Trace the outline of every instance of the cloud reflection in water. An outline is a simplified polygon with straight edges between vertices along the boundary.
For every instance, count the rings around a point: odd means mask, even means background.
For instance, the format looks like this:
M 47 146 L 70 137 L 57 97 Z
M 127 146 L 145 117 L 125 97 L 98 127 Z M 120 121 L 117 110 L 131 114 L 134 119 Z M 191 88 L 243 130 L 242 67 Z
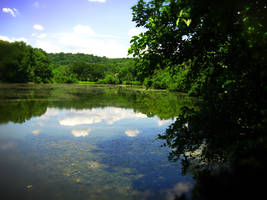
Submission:
M 84 137 L 88 136 L 88 135 L 91 130 L 91 128 L 87 128 L 89 129 L 76 130 L 72 130 L 72 135 L 75 137 Z
M 171 120 L 158 120 L 157 124 L 159 125 L 157 126 L 161 126 L 171 123 Z
M 80 111 L 75 110 L 71 110 L 69 115 L 59 120 L 59 124 L 63 126 L 73 126 L 91 124 L 95 124 L 103 122 L 110 125 L 114 124 L 116 122 L 126 118 L 131 119 L 137 119 L 146 118 L 147 116 L 141 113 L 136 113 L 132 110 L 119 108 L 108 107 L 104 109 L 98 109 L 100 108 L 89 110 L 78 110 Z
M 59 114 L 59 110 L 56 108 L 47 108 L 46 113 L 39 117 L 38 118 L 42 120 L 47 120 L 51 118 L 52 117 L 54 117 L 58 115 Z
M 127 129 L 125 132 L 126 135 L 130 137 L 135 137 L 140 134 L 140 131 L 138 130 Z
M 192 183 L 186 182 L 180 182 L 176 184 L 173 188 L 168 190 L 167 193 L 166 200 L 170 200 L 177 199 L 177 198 L 182 199 L 182 195 L 185 195 L 191 191 L 193 187 Z
M 32 133 L 34 135 L 39 135 L 41 132 L 41 130 L 37 129 L 35 130 L 33 130 Z

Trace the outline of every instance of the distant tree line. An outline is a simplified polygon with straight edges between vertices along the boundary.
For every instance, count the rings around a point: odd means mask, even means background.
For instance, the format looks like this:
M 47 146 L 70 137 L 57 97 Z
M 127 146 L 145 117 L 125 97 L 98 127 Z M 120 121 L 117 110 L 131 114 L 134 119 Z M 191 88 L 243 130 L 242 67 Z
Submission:
M 27 83 L 27 82 L 44 83 L 67 83 L 90 82 L 109 84 L 140 84 L 136 79 L 135 60 L 131 58 L 124 58 L 110 59 L 106 57 L 101 57 L 79 53 L 75 54 L 69 53 L 64 53 L 48 54 L 41 49 L 34 48 L 23 42 L 9 42 L 0 40 L 0 82 Z
M 78 53 L 79 54 L 63 53 L 59 53 L 55 54 L 48 54 L 49 59 L 53 65 L 53 70 L 54 78 L 56 82 L 73 82 L 84 81 L 100 83 L 109 84 L 137 84 L 136 77 L 135 60 L 131 58 L 119 58 L 113 59 Z
M 152 71 L 147 71 L 146 67 L 148 63 L 142 63 L 140 66 L 140 60 L 133 58 L 109 58 L 79 53 L 75 54 L 69 53 L 47 53 L 41 49 L 34 48 L 23 42 L 9 42 L 0 40 L 0 82 L 27 83 L 27 82 L 42 83 L 79 83 L 84 82 L 106 84 L 120 84 L 143 85 L 158 89 L 166 89 L 180 91 L 187 91 L 186 77 L 188 70 L 185 64 L 179 65 L 175 67 L 160 68 Z M 157 60 L 153 60 L 149 65 L 153 64 Z

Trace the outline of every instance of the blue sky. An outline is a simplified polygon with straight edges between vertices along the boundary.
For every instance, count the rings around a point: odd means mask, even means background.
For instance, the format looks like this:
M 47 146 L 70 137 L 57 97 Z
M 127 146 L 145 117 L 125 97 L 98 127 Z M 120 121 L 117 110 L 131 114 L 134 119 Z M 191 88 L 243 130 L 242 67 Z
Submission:
M 131 21 L 132 17 L 131 7 L 137 3 L 137 0 L 0 0 L 0 39 L 10 41 L 18 41 L 22 40 L 34 47 L 41 48 L 48 52 L 68 52 L 75 53 L 79 52 L 109 57 L 126 57 L 128 49 L 130 45 L 129 41 L 132 36 L 140 33 L 140 29 L 135 28 L 135 24 Z

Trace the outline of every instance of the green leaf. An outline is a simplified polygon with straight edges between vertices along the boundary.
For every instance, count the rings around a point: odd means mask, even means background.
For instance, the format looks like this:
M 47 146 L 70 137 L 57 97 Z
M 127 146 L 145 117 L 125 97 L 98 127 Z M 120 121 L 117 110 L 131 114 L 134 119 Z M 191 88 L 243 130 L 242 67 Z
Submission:
M 180 18 L 178 18 L 176 22 L 177 27 L 178 26 L 180 21 Z
M 184 21 L 189 28 L 190 25 L 192 20 L 191 19 L 185 20 L 184 18 Z
M 249 26 L 248 29 L 248 31 L 253 31 L 255 29 L 253 27 Z
M 179 17 L 182 17 L 183 16 L 183 12 L 185 11 L 181 10 L 179 14 Z
M 243 18 L 243 22 L 246 22 L 248 19 L 248 17 L 244 17 L 246 18 Z

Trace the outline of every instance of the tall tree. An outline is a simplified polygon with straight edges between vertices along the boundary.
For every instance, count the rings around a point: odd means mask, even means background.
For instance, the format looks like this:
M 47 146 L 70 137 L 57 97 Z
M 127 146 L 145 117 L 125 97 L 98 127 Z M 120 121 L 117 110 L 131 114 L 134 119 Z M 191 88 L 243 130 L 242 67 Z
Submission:
M 205 0 L 152 0 L 147 2 L 140 0 L 133 8 L 133 20 L 139 27 L 144 26 L 147 30 L 138 36 L 134 36 L 131 41 L 132 45 L 129 53 L 138 58 L 137 70 L 140 78 L 143 79 L 160 69 L 169 67 L 173 68 L 183 64 L 188 71 L 186 76 L 189 92 L 201 96 L 202 100 L 199 106 L 196 110 L 185 108 L 183 113 L 178 117 L 176 121 L 160 138 L 165 139 L 167 143 L 173 150 L 169 157 L 175 160 L 183 157 L 184 171 L 192 164 L 196 164 L 199 170 L 210 170 L 215 160 L 224 164 L 235 163 L 235 166 L 246 163 L 252 168 L 253 164 L 250 159 L 254 159 L 260 169 L 264 168 L 266 160 L 262 153 L 266 153 L 266 137 L 267 105 L 266 101 L 267 85 L 267 70 L 266 66 L 267 50 L 267 1 L 251 0 L 222 1 L 218 0 L 211 1 Z
M 28 76 L 31 69 L 31 67 L 28 62 L 28 58 L 29 48 L 24 42 L 17 42 L 11 43 L 3 41 L 0 41 L 0 62 L 1 78 L 0 78 L 2 81 L 11 82 L 26 82 L 28 81 L 30 77 Z
M 33 76 L 33 81 L 39 83 L 47 83 L 51 81 L 52 75 L 52 70 L 51 65 L 48 59 L 46 52 L 45 52 L 41 49 L 32 49 L 31 53 L 32 61 L 32 66 L 34 77 Z
M 23 42 L 15 42 L 11 43 L 4 41 L 0 41 L 0 80 L 4 82 L 17 82 L 21 83 L 28 82 L 50 82 L 52 75 L 51 67 L 47 55 L 43 50 L 39 49 L 35 49 Z

